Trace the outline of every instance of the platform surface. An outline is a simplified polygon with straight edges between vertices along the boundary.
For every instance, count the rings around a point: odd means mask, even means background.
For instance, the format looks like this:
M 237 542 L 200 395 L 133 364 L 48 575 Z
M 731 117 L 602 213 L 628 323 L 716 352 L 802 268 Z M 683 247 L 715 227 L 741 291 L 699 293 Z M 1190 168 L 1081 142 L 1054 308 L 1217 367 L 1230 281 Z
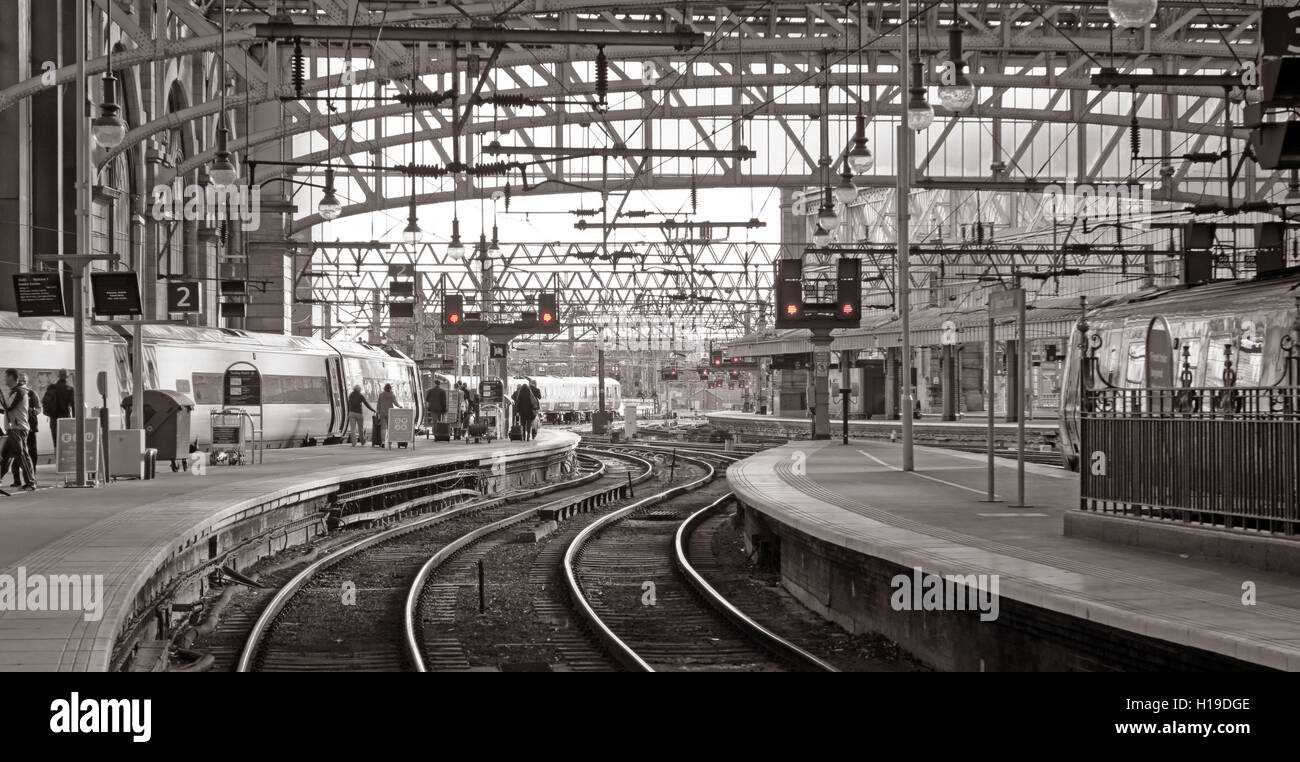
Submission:
M 986 463 L 981 456 L 920 447 L 915 449 L 915 472 L 902 472 L 902 446 L 885 442 L 852 439 L 847 447 L 836 440 L 792 443 L 760 453 L 728 468 L 728 482 L 747 505 L 802 533 L 854 551 L 935 574 L 999 574 L 1001 596 L 1133 632 L 1283 670 L 1300 670 L 1300 578 L 1183 557 L 1176 554 L 1062 536 L 1063 515 L 1077 506 L 1078 476 L 1061 468 L 1029 464 L 1026 468 L 1026 501 L 1031 508 L 1015 508 L 1015 462 L 998 459 L 996 469 L 998 503 L 979 502 L 986 492 Z M 1256 583 L 1257 605 L 1242 605 L 1242 585 L 1247 580 Z
M 172 552 L 177 540 L 264 501 L 310 489 L 328 489 L 348 480 L 469 459 L 491 459 L 500 451 L 511 457 L 576 447 L 578 435 L 544 427 L 535 441 L 474 444 L 418 439 L 413 449 L 385 449 L 345 445 L 267 450 L 263 464 L 237 466 L 209 465 L 205 476 L 172 472 L 165 464 L 154 481 L 122 481 L 88 490 L 47 486 L 63 482 L 49 466 L 39 469 L 40 490 L 0 498 L 0 574 L 16 580 L 20 566 L 27 575 L 103 575 L 103 614 L 99 621 L 86 621 L 81 611 L 17 611 L 10 605 L 0 605 L 0 670 L 101 671 L 107 669 L 113 643 L 136 594 L 158 563 Z
M 723 427 L 735 427 L 743 431 L 753 431 L 761 427 L 811 431 L 812 419 L 808 416 L 778 416 L 732 411 L 716 411 L 703 414 L 710 423 Z M 944 421 L 936 417 L 927 417 L 913 420 L 913 427 L 918 439 L 941 439 L 946 434 L 958 434 L 964 440 L 982 440 L 987 430 L 987 419 L 980 414 L 966 416 L 956 421 Z M 849 420 L 850 436 L 870 436 L 872 432 L 881 432 L 885 430 L 902 430 L 902 420 L 874 417 L 870 419 L 853 418 Z M 1034 442 L 1046 435 L 1055 435 L 1059 428 L 1058 420 L 1047 418 L 1026 419 L 1025 425 L 1026 435 Z M 995 421 L 995 438 L 1004 444 L 1010 436 L 1015 438 L 1019 424 L 1004 422 L 1000 414 Z M 832 413 L 830 420 L 830 433 L 832 440 L 842 437 L 843 419 Z

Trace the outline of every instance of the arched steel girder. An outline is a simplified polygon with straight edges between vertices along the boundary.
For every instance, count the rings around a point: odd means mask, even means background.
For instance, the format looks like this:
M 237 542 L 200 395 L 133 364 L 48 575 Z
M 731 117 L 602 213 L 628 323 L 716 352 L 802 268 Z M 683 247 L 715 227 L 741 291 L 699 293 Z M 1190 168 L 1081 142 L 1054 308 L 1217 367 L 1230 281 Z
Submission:
M 730 177 L 719 175 L 610 175 L 605 188 L 612 193 L 632 190 L 687 190 L 694 184 L 699 189 L 727 188 L 732 189 L 785 187 L 803 189 L 816 184 L 808 175 L 745 175 L 740 182 Z M 467 201 L 464 192 L 443 191 L 410 196 L 372 197 L 363 203 L 344 206 L 340 217 L 406 208 L 413 198 L 417 206 Z M 913 182 L 913 188 L 943 188 L 1003 190 L 1023 189 L 1027 192 L 1040 192 L 1050 181 L 1005 182 L 1000 184 L 986 178 L 932 178 L 920 177 Z M 1226 197 L 1174 189 L 1155 195 L 1155 200 L 1181 204 L 1227 203 Z M 892 175 L 872 175 L 861 179 L 860 188 L 895 188 L 897 183 Z M 549 183 L 541 195 L 600 192 L 596 187 L 578 188 L 567 184 Z M 294 220 L 290 235 L 301 232 L 325 221 L 316 213 Z M 496 188 L 484 187 L 478 190 L 485 196 Z
M 139 48 L 117 53 L 113 62 L 118 70 L 162 59 L 219 50 L 220 36 L 210 35 L 171 41 L 149 40 Z M 1236 62 L 1217 44 L 1163 42 L 1128 51 L 1119 46 L 1115 54 L 1140 60 L 1170 56 L 1199 59 L 1198 65 L 1232 69 Z M 743 41 L 743 54 L 756 57 L 779 53 L 813 55 L 830 48 L 833 56 L 845 48 L 842 37 L 750 38 Z M 216 102 L 205 102 L 132 129 L 121 146 L 103 156 L 105 161 L 139 143 L 150 135 L 176 126 L 176 122 L 212 115 L 220 108 Z M 596 49 L 555 49 L 502 54 L 498 62 L 499 69 L 594 58 Z M 227 95 L 228 103 L 266 103 L 288 93 L 287 83 L 274 88 L 262 79 L 245 92 Z M 383 70 L 369 69 L 355 72 L 357 85 L 383 79 L 410 76 L 410 61 L 395 61 Z M 38 76 L 0 91 L 0 111 L 44 88 Z M 614 48 L 606 52 L 611 61 L 668 59 L 659 48 Z M 1028 43 L 1024 52 L 1040 57 L 1045 53 L 1078 54 L 1077 49 L 1062 37 L 1054 43 L 1050 38 Z M 742 48 L 734 40 L 722 39 L 699 57 L 703 61 L 719 60 L 730 68 L 734 65 L 734 54 Z M 966 51 L 1016 54 L 1005 49 L 1002 38 L 992 35 L 972 35 L 965 44 Z M 1084 77 L 1065 79 L 1048 76 L 1035 86 L 1091 89 Z M 896 37 L 887 36 L 867 43 L 865 51 L 895 54 L 899 45 Z M 1088 53 L 1109 53 L 1108 39 L 1092 39 L 1075 39 Z M 448 57 L 420 64 L 422 74 L 446 73 L 452 65 Z M 306 84 L 304 92 L 317 93 L 338 82 L 336 77 L 321 77 Z M 255 40 L 247 32 L 227 33 L 227 48 L 237 48 Z M 644 88 L 638 80 L 611 80 L 611 92 L 630 91 Z M 1161 92 L 1192 95 L 1217 95 L 1222 93 L 1204 88 L 1178 88 Z M 76 66 L 66 66 L 56 71 L 56 83 L 73 81 Z M 87 62 L 87 73 L 92 75 L 105 71 L 105 56 Z M 939 50 L 947 43 L 936 36 L 928 48 L 923 33 L 922 48 Z M 1254 44 L 1240 44 L 1238 56 L 1253 57 Z M 876 74 L 877 84 L 893 84 L 896 74 Z M 524 89 L 506 92 L 542 93 L 560 88 Z M 981 85 L 986 77 L 1011 76 L 979 74 Z M 793 80 L 805 79 L 807 74 L 794 74 Z M 231 71 L 236 77 L 243 76 L 236 66 Z M 581 92 L 576 84 L 569 92 Z M 700 79 L 696 74 L 683 79 Z M 992 78 L 986 84 L 998 86 Z M 849 46 L 856 42 L 850 35 Z
M 655 109 L 645 108 L 603 112 L 562 113 L 526 118 L 509 118 L 511 129 L 530 129 L 568 125 L 591 124 L 606 121 L 640 121 L 647 118 L 678 119 L 739 118 L 749 113 L 749 106 L 732 104 L 689 107 L 671 106 Z M 400 104 L 359 110 L 340 116 L 320 114 L 303 123 L 276 126 L 230 142 L 231 151 L 245 151 L 249 147 L 285 139 L 301 133 L 318 131 L 342 123 L 406 115 L 410 110 Z M 984 106 L 977 114 L 968 115 L 992 119 L 1050 122 L 1125 127 L 1129 124 L 1129 116 L 1100 114 L 1090 111 L 1078 116 L 1069 112 L 1044 112 L 1031 109 L 1014 109 Z M 186 159 L 168 175 L 160 174 L 159 182 L 169 182 L 172 177 L 190 172 L 212 160 L 215 151 L 207 150 Z M 773 105 L 768 112 L 784 116 L 811 116 L 821 113 L 818 103 Z M 367 147 L 380 148 L 410 141 L 409 131 L 403 139 L 386 138 L 373 145 L 374 141 L 357 142 L 347 153 L 352 154 Z M 495 132 L 498 126 L 489 120 L 465 125 L 461 135 L 485 134 Z M 1223 134 L 1221 125 L 1178 122 L 1188 133 Z M 1139 125 L 1145 129 L 1171 130 L 1170 119 L 1139 118 Z M 857 113 L 857 104 L 831 104 L 830 115 L 846 117 Z M 450 126 L 423 132 L 423 141 L 452 138 Z M 877 104 L 874 111 L 877 115 L 896 116 L 900 110 L 896 104 Z M 1233 137 L 1244 138 L 1248 131 L 1237 127 Z M 726 137 L 719 135 L 719 140 L 725 142 Z

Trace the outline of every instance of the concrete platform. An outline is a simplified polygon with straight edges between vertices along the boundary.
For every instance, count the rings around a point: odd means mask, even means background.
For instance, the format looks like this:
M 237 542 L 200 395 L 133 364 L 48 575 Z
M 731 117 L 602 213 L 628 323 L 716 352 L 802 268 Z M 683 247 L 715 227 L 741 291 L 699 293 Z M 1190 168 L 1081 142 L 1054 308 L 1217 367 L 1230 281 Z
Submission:
M 794 439 L 810 439 L 812 422 L 810 417 L 781 417 L 731 411 L 705 413 L 711 426 L 725 431 L 758 436 L 767 436 Z M 956 443 L 961 444 L 984 443 L 987 436 L 987 420 L 978 416 L 967 416 L 959 421 L 943 421 L 936 418 L 924 418 L 913 421 L 914 438 L 917 443 L 938 445 Z M 901 420 L 875 418 L 867 420 L 850 418 L 850 438 L 888 439 L 901 433 Z M 1059 424 L 1053 419 L 1026 420 L 1026 443 L 1036 448 L 1054 446 Z M 1000 448 L 1014 445 L 1018 426 L 1014 423 L 995 422 L 995 440 Z M 842 419 L 832 414 L 831 423 L 832 440 L 841 437 Z
M 1063 516 L 1077 505 L 1078 477 L 1060 468 L 1030 465 L 1027 469 L 1027 508 L 1014 508 L 1015 463 L 997 463 L 998 493 L 1006 503 L 983 503 L 986 467 L 980 456 L 917 447 L 914 473 L 901 472 L 901 446 L 857 440 L 848 445 L 821 441 L 793 443 L 761 453 L 728 468 L 728 480 L 747 510 L 747 534 L 752 538 L 770 530 L 779 535 L 783 583 L 811 607 L 853 629 L 878 629 L 937 666 L 955 669 L 1300 669 L 1300 578 L 1161 552 L 1062 535 Z M 1000 579 L 1001 617 L 992 628 L 971 612 L 918 612 L 895 609 L 890 600 L 892 576 L 918 566 L 927 574 L 997 574 Z M 1242 603 L 1247 581 L 1257 597 L 1254 606 Z
M 470 460 L 490 467 L 501 452 L 508 459 L 574 451 L 579 440 L 576 434 L 544 428 L 536 440 L 525 442 L 500 441 L 480 445 L 419 440 L 413 450 L 341 445 L 266 451 L 264 464 L 234 466 L 210 465 L 203 476 L 163 469 L 154 481 L 122 481 L 92 489 L 50 488 L 61 481 L 47 466 L 38 470 L 42 490 L 0 498 L 0 574 L 16 578 L 20 566 L 27 575 L 103 575 L 102 618 L 88 622 L 81 611 L 17 611 L 10 602 L 0 607 L 0 670 L 101 671 L 108 669 L 112 649 L 151 574 L 182 550 L 206 543 L 216 530 L 249 518 L 269 506 L 328 495 L 350 480 Z

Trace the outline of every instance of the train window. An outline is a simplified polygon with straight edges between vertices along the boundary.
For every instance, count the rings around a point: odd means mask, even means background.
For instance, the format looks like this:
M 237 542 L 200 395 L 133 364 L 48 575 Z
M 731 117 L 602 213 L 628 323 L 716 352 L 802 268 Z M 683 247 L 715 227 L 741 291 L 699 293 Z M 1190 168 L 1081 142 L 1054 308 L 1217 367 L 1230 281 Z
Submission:
M 1127 384 L 1139 386 L 1143 383 L 1145 375 L 1145 342 L 1131 342 L 1128 347 L 1128 361 L 1125 374 L 1125 380 Z
M 193 373 L 192 378 L 195 404 L 204 405 L 222 405 L 222 386 L 224 374 L 220 373 Z
M 1223 387 L 1223 375 L 1225 368 L 1225 356 L 1224 347 L 1231 342 L 1231 338 L 1225 334 L 1215 334 L 1210 337 L 1208 346 L 1204 385 L 1208 387 Z

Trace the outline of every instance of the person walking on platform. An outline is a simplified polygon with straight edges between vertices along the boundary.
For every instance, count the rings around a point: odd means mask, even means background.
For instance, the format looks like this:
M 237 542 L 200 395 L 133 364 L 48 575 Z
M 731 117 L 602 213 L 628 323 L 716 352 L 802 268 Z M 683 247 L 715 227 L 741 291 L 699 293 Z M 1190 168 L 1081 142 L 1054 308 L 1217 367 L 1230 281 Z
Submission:
M 369 408 L 373 413 L 374 409 L 365 398 L 360 385 L 355 385 L 348 398 L 348 417 L 345 427 L 344 434 L 351 445 L 356 446 L 352 432 L 354 422 L 357 440 L 363 441 L 364 425 L 363 408 Z
M 62 418 L 71 418 L 74 414 L 75 397 L 73 388 L 67 383 L 67 370 L 59 370 L 57 380 L 47 386 L 42 401 L 42 408 L 49 424 L 49 429 L 53 447 L 57 452 L 57 421 Z
M 388 414 L 391 409 L 400 409 L 400 406 L 390 384 L 385 384 L 383 391 L 379 396 L 375 412 L 375 425 L 380 434 L 375 439 L 381 443 L 386 443 L 386 437 L 388 425 Z M 380 444 L 375 446 L 384 446 Z
M 6 426 L 8 433 L 7 438 L 16 452 L 16 462 L 13 487 L 20 486 L 20 475 L 23 481 L 21 488 L 35 490 L 36 482 L 34 470 L 27 447 L 29 428 L 29 391 L 21 379 L 17 369 L 8 369 L 5 374 L 5 383 L 8 389 L 4 396 Z
M 433 388 L 429 390 L 426 396 L 426 406 L 431 417 L 429 425 L 431 429 L 435 428 L 438 423 L 442 422 L 442 419 L 446 412 L 448 403 L 446 390 L 442 388 L 440 380 L 435 380 Z
M 29 456 L 34 468 L 38 463 L 38 455 L 37 436 L 39 420 L 42 410 L 41 402 L 29 384 L 29 380 L 26 374 L 20 374 L 19 382 L 27 388 L 29 407 L 28 415 L 29 429 L 27 442 Z
M 520 384 L 512 396 L 516 416 L 521 427 L 523 440 L 529 440 L 531 436 L 533 418 L 536 413 L 537 402 L 528 384 Z

